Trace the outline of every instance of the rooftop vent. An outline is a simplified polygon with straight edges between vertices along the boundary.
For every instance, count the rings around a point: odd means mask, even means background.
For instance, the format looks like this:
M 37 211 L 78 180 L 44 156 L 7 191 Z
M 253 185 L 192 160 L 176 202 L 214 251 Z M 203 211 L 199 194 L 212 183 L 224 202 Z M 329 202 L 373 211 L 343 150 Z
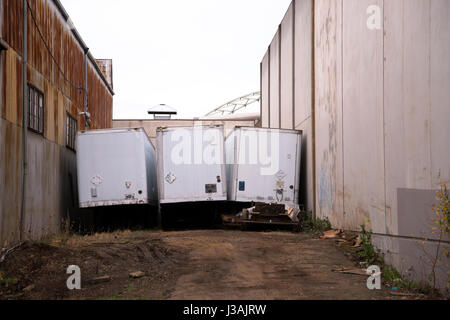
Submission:
M 156 106 L 149 109 L 148 112 L 149 115 L 153 115 L 155 120 L 170 120 L 172 116 L 177 114 L 177 110 L 169 106 L 164 104 L 161 104 Z

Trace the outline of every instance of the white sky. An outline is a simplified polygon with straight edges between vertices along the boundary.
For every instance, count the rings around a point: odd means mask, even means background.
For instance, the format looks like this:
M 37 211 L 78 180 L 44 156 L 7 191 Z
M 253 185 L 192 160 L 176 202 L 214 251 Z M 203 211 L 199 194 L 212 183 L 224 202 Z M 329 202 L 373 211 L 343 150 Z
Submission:
M 116 94 L 114 98 L 114 119 L 140 119 L 149 117 L 146 112 L 148 108 L 164 102 L 178 110 L 178 118 L 189 118 L 202 116 L 213 109 L 237 97 L 260 90 L 259 65 L 291 1 L 290 0 L 91 0 L 61 0 L 80 34 L 95 58 L 113 58 L 114 90 Z

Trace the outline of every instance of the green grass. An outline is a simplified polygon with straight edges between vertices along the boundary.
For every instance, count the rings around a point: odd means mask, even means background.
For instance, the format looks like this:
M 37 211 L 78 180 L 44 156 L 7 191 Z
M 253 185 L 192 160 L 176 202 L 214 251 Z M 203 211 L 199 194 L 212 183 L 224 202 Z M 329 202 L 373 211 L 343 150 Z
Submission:
M 316 232 L 321 232 L 330 230 L 332 226 L 328 218 L 322 219 L 313 217 L 312 211 L 308 211 L 305 219 L 301 224 L 301 228 L 303 231 Z

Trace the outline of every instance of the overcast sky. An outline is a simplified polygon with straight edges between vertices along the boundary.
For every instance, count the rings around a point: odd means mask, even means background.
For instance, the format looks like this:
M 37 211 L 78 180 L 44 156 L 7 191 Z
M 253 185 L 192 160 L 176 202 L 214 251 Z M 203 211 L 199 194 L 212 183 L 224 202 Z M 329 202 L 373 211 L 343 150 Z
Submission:
M 178 118 L 189 118 L 202 116 L 213 109 L 237 97 L 259 90 L 259 64 L 281 21 L 291 1 L 290 0 L 94 0 L 61 0 L 80 34 L 90 49 L 95 58 L 113 58 L 114 92 L 114 119 L 134 119 L 149 118 L 145 110 L 163 102 L 179 110 Z

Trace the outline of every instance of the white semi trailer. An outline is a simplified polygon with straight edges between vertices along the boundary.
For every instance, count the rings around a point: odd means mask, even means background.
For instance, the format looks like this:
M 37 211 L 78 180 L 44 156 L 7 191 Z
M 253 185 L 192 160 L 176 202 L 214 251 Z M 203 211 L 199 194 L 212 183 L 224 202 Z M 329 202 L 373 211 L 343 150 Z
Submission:
M 146 133 L 142 128 L 93 130 L 77 133 L 77 156 L 79 203 L 81 208 L 142 204 L 157 204 L 156 156 L 155 150 Z
M 299 207 L 301 151 L 302 132 L 294 130 L 271 129 L 251 127 L 237 127 L 226 139 L 227 174 L 228 188 L 228 200 L 239 202 L 259 202 L 284 204 L 290 207 Z
M 159 200 L 162 205 L 166 204 L 188 202 L 227 201 L 227 191 L 224 146 L 224 126 L 212 126 L 173 127 L 167 128 L 158 128 L 156 140 L 157 150 L 157 168 Z

